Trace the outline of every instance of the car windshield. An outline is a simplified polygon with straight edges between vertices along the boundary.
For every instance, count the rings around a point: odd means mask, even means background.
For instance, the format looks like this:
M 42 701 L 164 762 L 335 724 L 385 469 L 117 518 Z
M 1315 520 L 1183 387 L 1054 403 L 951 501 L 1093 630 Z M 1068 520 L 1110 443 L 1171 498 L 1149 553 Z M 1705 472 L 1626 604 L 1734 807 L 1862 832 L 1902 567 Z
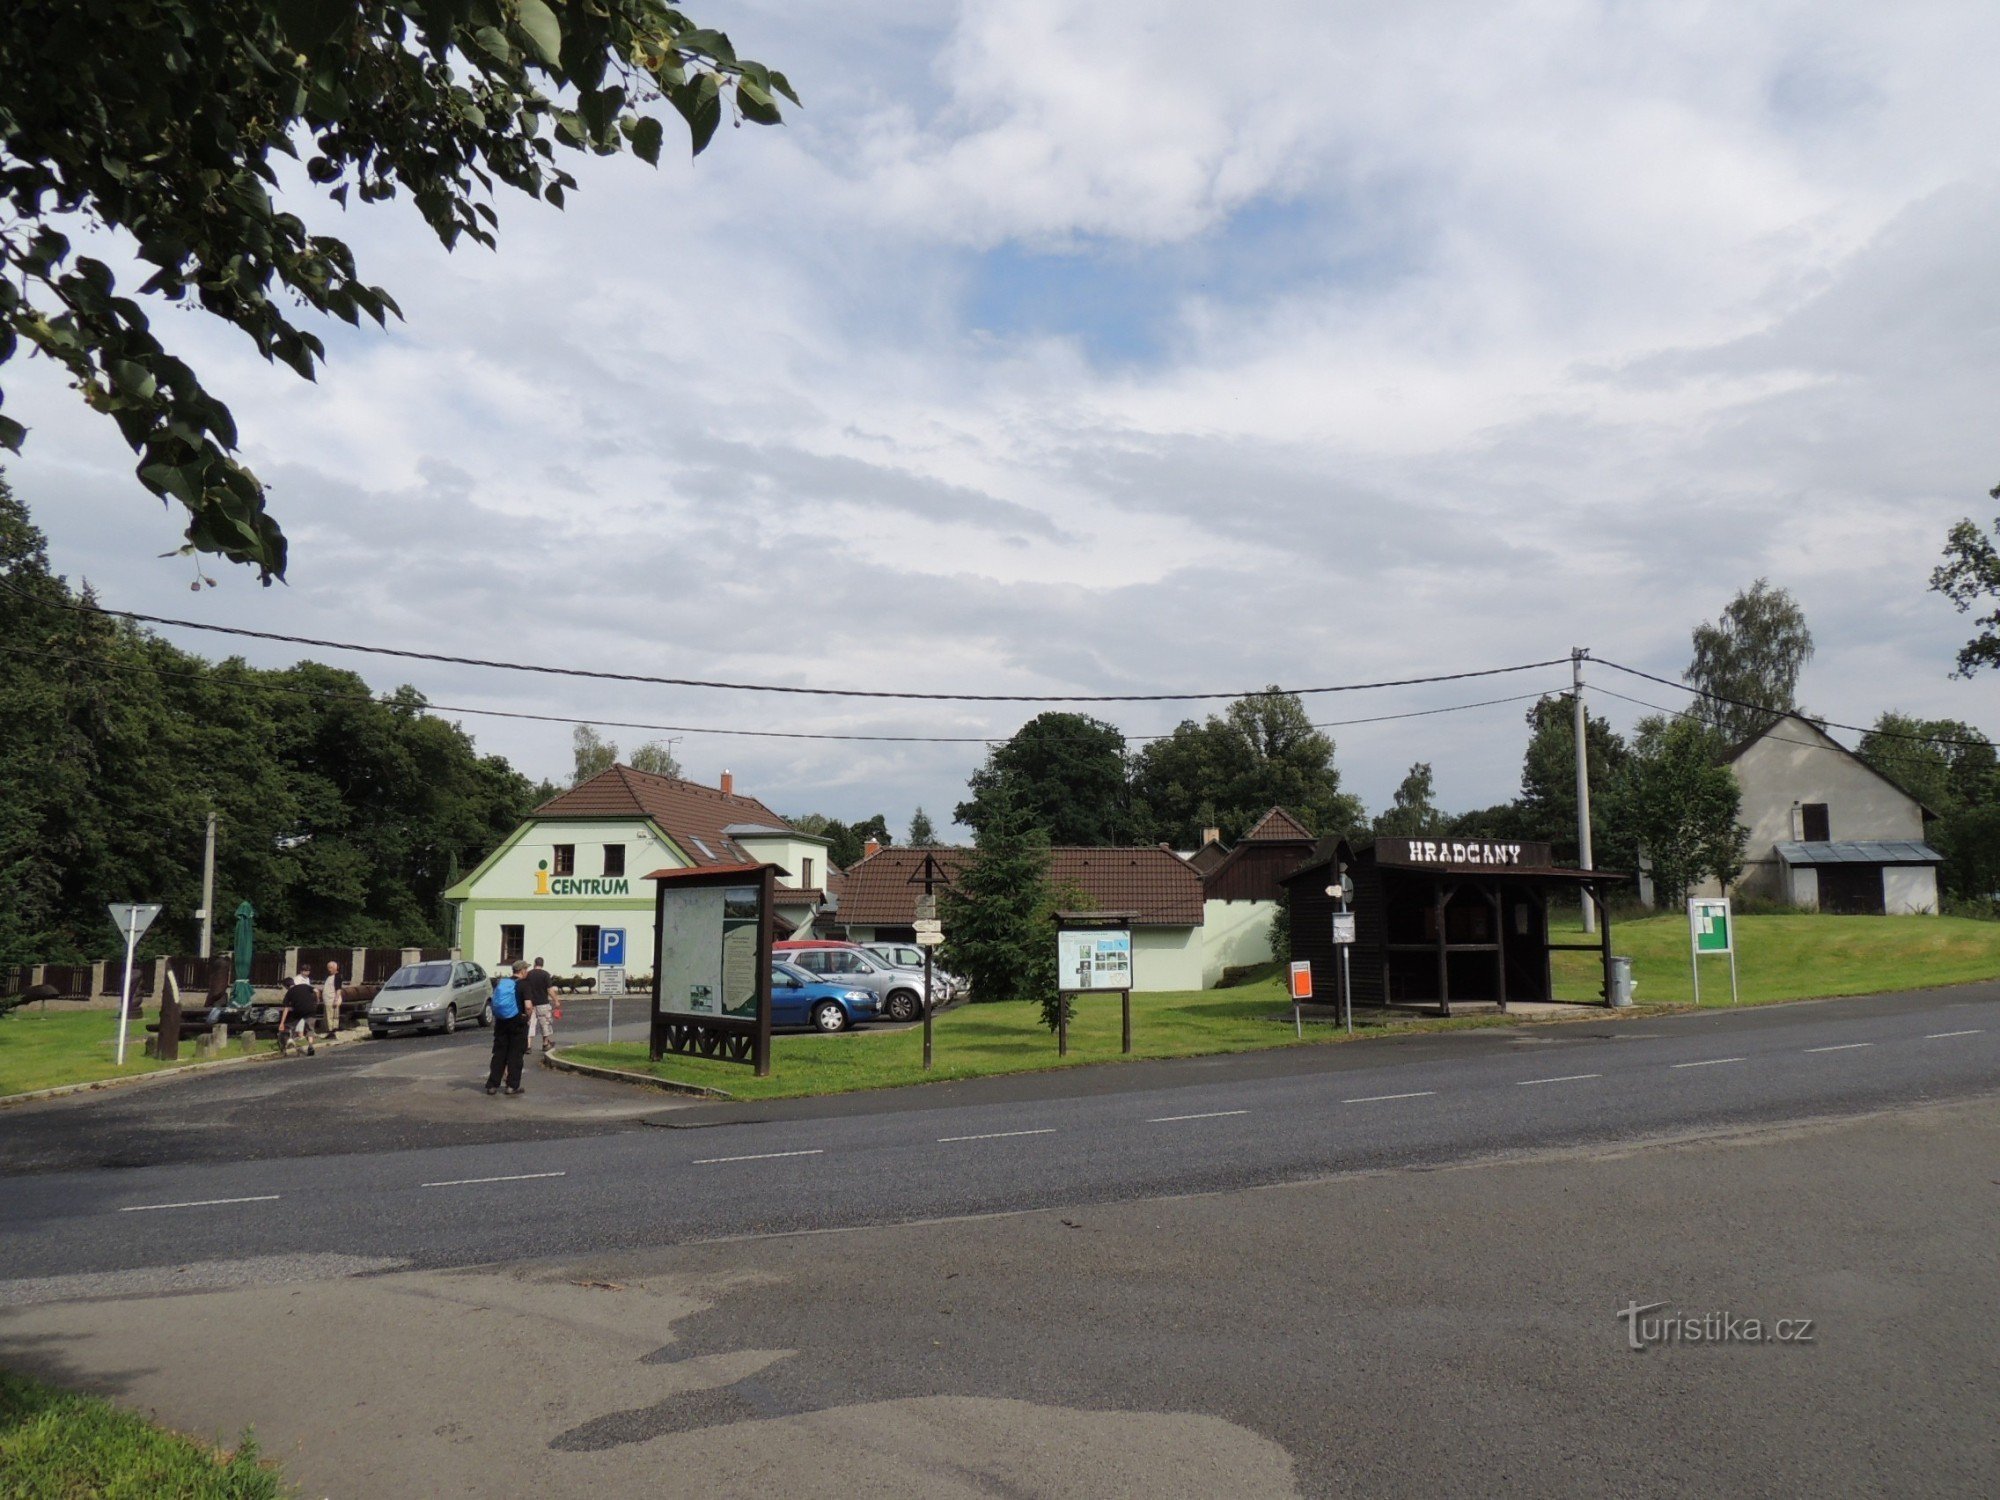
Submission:
M 422 989 L 441 988 L 451 984 L 452 966 L 447 962 L 434 962 L 400 967 L 382 988 L 386 990 Z
M 787 963 L 773 963 L 772 974 L 774 983 L 787 980 L 800 985 L 816 983 L 816 977 Z

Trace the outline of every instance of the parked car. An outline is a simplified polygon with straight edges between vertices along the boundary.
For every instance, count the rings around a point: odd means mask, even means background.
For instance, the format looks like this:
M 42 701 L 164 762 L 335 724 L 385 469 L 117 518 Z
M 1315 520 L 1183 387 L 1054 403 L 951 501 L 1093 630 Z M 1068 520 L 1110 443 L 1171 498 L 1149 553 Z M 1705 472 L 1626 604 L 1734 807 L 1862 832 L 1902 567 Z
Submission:
M 772 1023 L 774 1027 L 810 1027 L 820 1032 L 833 1033 L 878 1017 L 881 1007 L 877 996 L 869 990 L 820 981 L 814 974 L 785 962 L 772 962 Z
M 785 962 L 807 971 L 815 978 L 843 986 L 868 990 L 880 999 L 883 1014 L 893 1021 L 909 1021 L 922 1017 L 923 981 L 921 972 L 895 968 L 855 944 L 813 940 L 787 941 L 774 944 L 775 954 Z
M 368 1003 L 367 1018 L 371 1036 L 381 1038 L 393 1033 L 425 1030 L 454 1031 L 461 1022 L 475 1022 L 481 1026 L 490 1026 L 492 981 L 480 965 L 465 961 L 438 960 L 402 965 Z
M 913 943 L 891 942 L 875 942 L 861 945 L 865 952 L 880 959 L 892 967 L 911 970 L 921 975 L 924 967 L 923 948 Z M 941 1004 L 962 994 L 968 987 L 961 978 L 945 970 L 934 961 L 932 967 L 932 984 L 934 1001 Z

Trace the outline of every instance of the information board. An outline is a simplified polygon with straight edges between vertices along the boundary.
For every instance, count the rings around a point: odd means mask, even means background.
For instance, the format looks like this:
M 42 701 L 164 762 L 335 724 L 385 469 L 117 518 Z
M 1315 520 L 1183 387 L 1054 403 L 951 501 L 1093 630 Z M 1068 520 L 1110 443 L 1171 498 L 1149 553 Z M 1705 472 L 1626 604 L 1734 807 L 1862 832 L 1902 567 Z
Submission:
M 1132 947 L 1130 931 L 1125 929 L 1065 929 L 1058 932 L 1058 984 L 1065 991 L 1129 990 L 1132 982 Z
M 753 1063 L 761 1077 L 769 1071 L 772 866 L 662 871 L 648 877 L 658 881 L 651 1054 L 655 1061 L 669 1051 Z
M 1334 912 L 1332 916 L 1332 943 L 1342 946 L 1355 944 L 1356 939 L 1356 914 L 1352 912 Z
M 1691 898 L 1688 903 L 1694 950 L 1700 954 L 1726 954 L 1732 951 L 1730 900 L 1725 898 Z

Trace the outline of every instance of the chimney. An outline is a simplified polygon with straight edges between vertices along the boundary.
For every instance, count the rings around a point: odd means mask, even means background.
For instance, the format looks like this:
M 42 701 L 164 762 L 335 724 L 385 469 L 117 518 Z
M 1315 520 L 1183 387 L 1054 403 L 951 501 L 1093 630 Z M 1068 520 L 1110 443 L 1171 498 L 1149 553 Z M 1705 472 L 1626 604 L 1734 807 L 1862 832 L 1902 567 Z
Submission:
M 726 769 L 721 773 L 720 784 L 720 791 L 725 795 L 734 795 L 733 773 Z
M 880 852 L 881 845 L 875 837 L 869 837 L 864 846 L 864 858 L 872 857 Z
M 1206 827 L 1203 831 L 1203 845 L 1219 843 L 1219 827 Z M 725 790 L 727 785 L 725 778 Z

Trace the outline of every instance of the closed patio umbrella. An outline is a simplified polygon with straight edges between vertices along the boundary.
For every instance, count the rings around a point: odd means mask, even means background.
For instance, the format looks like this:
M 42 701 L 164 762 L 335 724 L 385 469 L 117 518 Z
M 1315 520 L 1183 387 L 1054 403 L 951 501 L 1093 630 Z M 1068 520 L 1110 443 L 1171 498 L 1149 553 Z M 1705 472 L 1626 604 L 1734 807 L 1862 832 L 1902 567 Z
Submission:
M 240 904 L 235 913 L 234 969 L 235 979 L 230 1003 L 235 1006 L 249 1006 L 253 994 L 250 978 L 254 947 L 254 927 L 255 911 L 247 900 Z

